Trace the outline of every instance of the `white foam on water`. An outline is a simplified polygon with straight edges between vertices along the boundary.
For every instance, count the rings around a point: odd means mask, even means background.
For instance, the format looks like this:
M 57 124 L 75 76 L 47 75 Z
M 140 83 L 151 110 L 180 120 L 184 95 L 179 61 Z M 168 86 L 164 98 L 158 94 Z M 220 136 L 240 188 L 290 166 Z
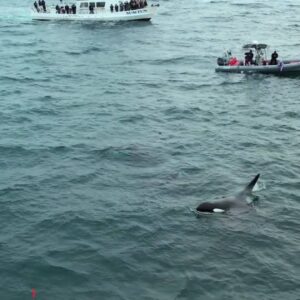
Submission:
M 253 192 L 258 192 L 262 190 L 266 189 L 266 186 L 264 182 L 262 181 L 260 181 L 258 180 L 253 188 Z

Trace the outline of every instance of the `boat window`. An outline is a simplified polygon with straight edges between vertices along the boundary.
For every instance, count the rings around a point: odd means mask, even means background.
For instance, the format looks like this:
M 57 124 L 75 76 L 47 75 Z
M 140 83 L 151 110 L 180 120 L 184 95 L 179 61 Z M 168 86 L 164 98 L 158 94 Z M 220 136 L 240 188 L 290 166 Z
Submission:
M 105 6 L 105 2 L 97 2 L 96 4 L 97 8 L 104 8 Z
M 95 7 L 95 2 L 90 2 L 89 5 L 89 7 Z
M 84 2 L 80 3 L 80 8 L 87 8 L 88 6 L 88 2 Z

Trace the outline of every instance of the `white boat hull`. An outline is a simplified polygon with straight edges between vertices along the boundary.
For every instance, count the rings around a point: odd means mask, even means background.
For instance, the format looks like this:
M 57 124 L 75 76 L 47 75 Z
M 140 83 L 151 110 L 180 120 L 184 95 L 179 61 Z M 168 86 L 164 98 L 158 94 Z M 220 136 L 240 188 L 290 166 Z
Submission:
M 87 13 L 67 14 L 60 14 L 56 13 L 54 9 L 46 12 L 40 12 L 32 11 L 31 15 L 33 20 L 49 21 L 53 20 L 58 21 L 101 21 L 105 22 L 112 21 L 120 21 L 149 20 L 155 15 L 157 8 L 158 7 L 152 6 L 141 9 L 134 10 L 114 12 L 106 11 L 99 13 L 91 14 Z

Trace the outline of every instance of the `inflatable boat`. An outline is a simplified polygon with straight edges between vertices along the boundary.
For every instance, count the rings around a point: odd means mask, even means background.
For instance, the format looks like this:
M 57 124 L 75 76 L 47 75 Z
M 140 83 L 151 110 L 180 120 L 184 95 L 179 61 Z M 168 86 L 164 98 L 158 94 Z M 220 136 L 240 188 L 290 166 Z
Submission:
M 250 51 L 245 53 L 245 57 L 242 61 L 233 56 L 230 51 L 227 51 L 223 57 L 219 57 L 217 61 L 218 65 L 215 69 L 216 72 L 237 73 L 243 73 L 250 74 L 254 73 L 269 74 L 279 74 L 277 75 L 286 74 L 300 74 L 300 59 L 278 60 L 278 55 L 276 51 L 273 52 L 271 59 L 267 59 L 267 51 L 268 45 L 264 44 L 260 44 L 256 42 L 252 42 L 254 43 L 244 45 L 242 49 Z

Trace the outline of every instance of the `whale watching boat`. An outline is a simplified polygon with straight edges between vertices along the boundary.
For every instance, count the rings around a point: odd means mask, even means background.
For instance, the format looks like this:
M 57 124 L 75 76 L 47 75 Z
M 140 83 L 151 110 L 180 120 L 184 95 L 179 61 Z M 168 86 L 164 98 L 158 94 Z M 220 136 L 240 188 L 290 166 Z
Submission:
M 51 20 L 76 21 L 74 20 L 83 21 L 132 21 L 136 20 L 149 21 L 155 14 L 159 4 L 153 5 L 155 4 L 149 5 L 146 0 L 130 0 L 126 1 L 110 0 L 105 1 L 93 0 L 74 0 L 77 2 L 67 4 L 61 0 L 57 0 L 58 4 L 50 6 L 46 4 L 45 0 L 36 0 L 33 5 L 31 15 L 33 20 Z
M 217 63 L 218 65 L 215 70 L 216 72 L 239 73 L 245 73 L 250 74 L 254 73 L 271 74 L 300 74 L 300 59 L 278 60 L 278 55 L 276 51 L 273 52 L 270 59 L 267 58 L 267 53 L 268 45 L 260 43 L 255 42 L 248 44 L 243 46 L 243 50 L 249 51 L 245 53 L 245 58 L 241 60 L 235 57 L 231 53 L 231 51 L 227 51 L 224 56 L 217 59 Z

